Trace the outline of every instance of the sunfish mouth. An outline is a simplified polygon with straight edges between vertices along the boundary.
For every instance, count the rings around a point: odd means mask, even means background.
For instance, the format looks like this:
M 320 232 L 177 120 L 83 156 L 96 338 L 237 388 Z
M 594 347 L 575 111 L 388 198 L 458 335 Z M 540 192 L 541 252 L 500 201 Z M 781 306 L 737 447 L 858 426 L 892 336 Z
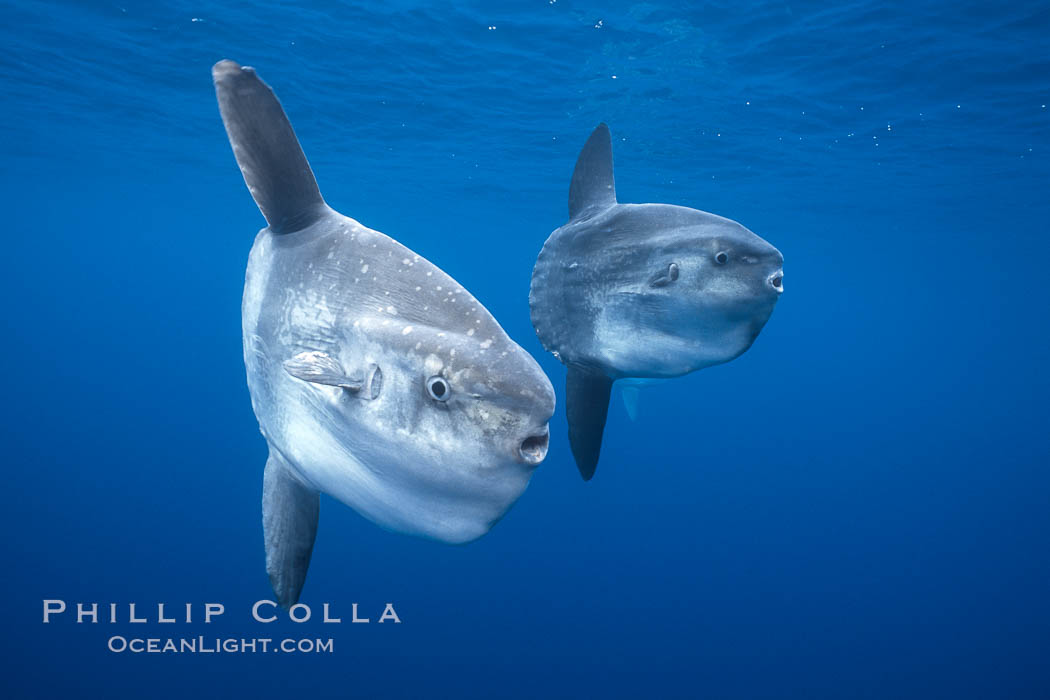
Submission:
M 528 437 L 520 443 L 519 450 L 520 457 L 526 464 L 533 465 L 537 465 L 543 461 L 548 451 L 549 439 L 549 429 L 546 425 L 542 428 L 542 432 Z
M 771 287 L 779 294 L 784 291 L 783 284 L 783 270 L 779 270 L 768 277 L 768 281 Z

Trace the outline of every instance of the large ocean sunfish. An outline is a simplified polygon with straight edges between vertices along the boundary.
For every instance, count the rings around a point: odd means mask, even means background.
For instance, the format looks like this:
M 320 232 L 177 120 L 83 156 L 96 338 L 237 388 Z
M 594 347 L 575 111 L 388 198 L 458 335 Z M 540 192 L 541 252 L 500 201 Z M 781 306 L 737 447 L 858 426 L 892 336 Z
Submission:
M 543 246 L 534 269 L 530 293 L 531 318 L 540 341 L 567 366 L 566 403 L 571 448 L 582 477 L 589 481 L 597 466 L 612 384 L 619 378 L 670 378 L 735 359 L 751 346 L 771 314 L 783 288 L 782 255 L 777 249 L 738 223 L 710 213 L 668 204 L 623 204 L 616 201 L 610 132 L 602 123 L 592 133 L 579 156 L 569 188 L 569 222 L 552 233 Z
M 555 400 L 552 386 L 533 357 L 511 340 L 490 313 L 458 283 L 434 265 L 387 236 L 334 211 L 322 199 L 310 167 L 278 100 L 252 69 L 223 60 L 212 68 L 221 116 L 245 181 L 268 224 L 257 236 L 249 257 L 242 306 L 244 356 L 252 405 L 270 450 L 264 473 L 263 518 L 267 571 L 278 601 L 287 607 L 297 601 L 307 572 L 318 524 L 319 492 L 326 492 L 384 528 L 452 543 L 468 542 L 486 533 L 519 498 L 548 449 L 548 426 Z

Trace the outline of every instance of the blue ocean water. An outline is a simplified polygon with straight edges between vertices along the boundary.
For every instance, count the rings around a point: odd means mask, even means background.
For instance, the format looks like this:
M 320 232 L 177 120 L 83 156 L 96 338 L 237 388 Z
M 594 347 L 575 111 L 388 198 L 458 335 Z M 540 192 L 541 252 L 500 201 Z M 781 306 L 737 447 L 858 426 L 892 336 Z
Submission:
M 117 2 L 4 2 L 0 83 L 6 250 L 0 261 L 4 324 L 3 621 L 3 697 L 367 697 L 1050 698 L 1050 499 L 1046 292 L 1050 254 L 1050 5 L 1036 2 L 653 2 L 641 4 L 539 0 L 498 3 Z M 263 222 L 236 168 L 216 107 L 209 69 L 221 57 L 254 66 L 280 96 L 331 205 L 428 257 L 471 290 L 547 371 L 560 395 L 549 455 L 521 500 L 491 534 L 455 548 L 385 532 L 327 497 L 303 601 L 315 611 L 310 623 L 253 623 L 251 604 L 271 595 L 263 564 L 259 500 L 265 452 L 246 390 L 240 336 L 240 299 L 248 250 Z M 612 127 L 620 201 L 679 203 L 735 218 L 777 246 L 785 255 L 785 294 L 755 346 L 736 361 L 644 390 L 634 423 L 614 395 L 601 463 L 592 483 L 579 480 L 566 440 L 562 366 L 542 349 L 529 323 L 527 296 L 532 264 L 547 234 L 565 221 L 568 183 L 579 147 L 600 120 Z M 332 654 L 131 654 L 106 650 L 112 635 L 333 638 Z M 43 599 L 107 603 L 197 607 L 191 624 L 76 624 L 70 613 L 42 625 Z M 222 602 L 227 612 L 207 626 L 200 619 L 205 602 Z M 394 602 L 402 624 L 375 624 L 386 602 Z M 343 625 L 318 621 L 325 601 Z M 353 602 L 372 624 L 349 624 Z

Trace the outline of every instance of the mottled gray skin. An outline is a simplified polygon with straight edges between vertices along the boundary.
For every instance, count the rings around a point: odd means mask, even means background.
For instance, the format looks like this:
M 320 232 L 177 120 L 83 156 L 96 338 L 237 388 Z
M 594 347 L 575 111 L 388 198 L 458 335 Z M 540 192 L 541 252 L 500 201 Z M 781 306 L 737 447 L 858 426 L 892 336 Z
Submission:
M 738 223 L 713 214 L 670 204 L 616 204 L 558 228 L 545 243 L 535 266 L 530 297 L 533 324 L 543 345 L 563 362 L 596 368 L 611 378 L 670 378 L 734 359 L 750 347 L 772 313 L 780 293 L 769 281 L 782 271 L 783 256 L 775 248 Z M 669 265 L 677 265 L 678 279 L 669 280 Z M 714 256 L 725 251 L 728 262 L 719 265 Z
M 521 453 L 522 443 L 532 436 L 544 436 L 554 403 L 552 387 L 532 357 L 511 340 L 482 305 L 446 273 L 392 239 L 333 211 L 312 226 L 288 235 L 261 230 L 249 256 L 242 310 L 245 359 L 252 404 L 264 436 L 307 485 L 336 497 L 376 523 L 393 530 L 456 543 L 473 540 L 488 531 L 524 490 L 539 460 Z M 285 363 L 305 352 L 321 352 L 337 361 L 351 379 L 363 378 L 372 365 L 380 367 L 382 387 L 374 400 L 338 387 L 306 381 L 288 372 Z M 446 378 L 452 394 L 443 402 L 428 396 L 425 381 L 434 375 Z
M 554 389 L 534 359 L 509 338 L 494 318 L 470 293 L 436 266 L 389 237 L 335 211 L 323 201 L 306 158 L 276 97 L 252 70 L 224 60 L 212 68 L 220 110 L 241 171 L 268 224 L 256 237 L 248 262 L 242 309 L 244 356 L 253 409 L 271 451 L 264 473 L 263 518 L 268 574 L 280 604 L 295 604 L 304 583 L 316 533 L 320 492 L 328 493 L 384 528 L 452 543 L 466 543 L 486 533 L 519 498 L 548 449 L 548 421 L 554 410 Z
M 625 378 L 671 378 L 734 359 L 750 347 L 769 318 L 783 289 L 783 257 L 777 249 L 737 222 L 687 207 L 664 204 L 624 204 L 616 202 L 610 134 L 604 123 L 593 132 L 579 157 L 570 188 L 570 221 L 552 233 L 543 247 L 534 269 L 530 293 L 531 318 L 540 341 L 568 367 L 566 407 L 570 426 L 570 442 L 582 475 L 589 480 L 596 468 L 612 381 Z

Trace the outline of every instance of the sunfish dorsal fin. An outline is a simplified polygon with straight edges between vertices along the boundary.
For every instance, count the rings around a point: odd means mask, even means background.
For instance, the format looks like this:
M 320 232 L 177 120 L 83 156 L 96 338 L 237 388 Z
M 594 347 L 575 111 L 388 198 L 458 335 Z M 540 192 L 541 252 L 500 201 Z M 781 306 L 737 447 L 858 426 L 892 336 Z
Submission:
M 581 475 L 585 481 L 590 480 L 593 476 L 597 466 L 613 380 L 606 375 L 569 364 L 566 381 L 566 410 L 569 427 L 570 447 Z
M 274 234 L 289 233 L 303 229 L 318 220 L 327 210 L 311 169 L 284 111 L 273 92 L 250 67 L 242 67 L 233 61 L 223 60 L 213 66 L 212 73 L 221 115 L 237 161 L 249 190 Z
M 595 209 L 600 210 L 616 204 L 616 199 L 610 131 L 605 123 L 601 123 L 594 130 L 581 151 L 577 161 L 570 186 L 569 197 L 569 212 L 570 220 L 576 219 L 588 210 Z

